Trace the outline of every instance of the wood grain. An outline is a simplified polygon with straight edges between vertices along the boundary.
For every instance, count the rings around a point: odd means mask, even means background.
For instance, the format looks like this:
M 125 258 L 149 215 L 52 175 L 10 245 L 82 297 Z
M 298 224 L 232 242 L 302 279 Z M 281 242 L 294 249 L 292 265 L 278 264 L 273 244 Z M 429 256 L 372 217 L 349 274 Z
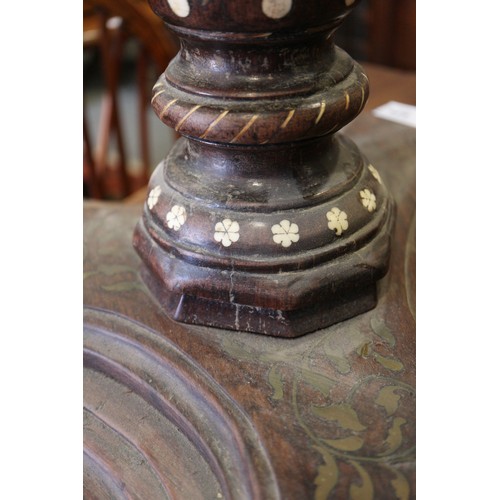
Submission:
M 387 271 L 394 218 L 394 200 L 374 168 L 354 143 L 335 134 L 360 114 L 369 95 L 368 78 L 359 64 L 333 42 L 333 33 L 355 3 L 339 3 L 271 0 L 258 4 L 215 2 L 200 3 L 150 1 L 154 10 L 181 39 L 181 49 L 158 80 L 152 91 L 152 106 L 159 118 L 183 136 L 151 176 L 147 201 L 132 242 L 145 264 L 144 281 L 169 315 L 177 321 L 277 336 L 296 337 L 369 310 L 376 305 L 376 283 Z M 274 28 L 267 32 L 270 17 Z
M 167 484 L 163 493 L 152 464 L 176 478 L 179 487 L 189 488 L 194 496 L 220 492 L 226 498 L 252 498 L 252 494 L 231 496 L 219 488 L 234 471 L 225 460 L 217 470 L 207 458 L 206 446 L 188 436 L 212 432 L 209 419 L 194 432 L 176 430 L 171 422 L 178 409 L 160 410 L 161 399 L 177 393 L 172 384 L 178 367 L 168 359 L 192 359 L 180 373 L 192 390 L 211 393 L 216 407 L 214 433 L 225 418 L 229 418 L 227 441 L 249 443 L 250 456 L 240 448 L 229 447 L 240 472 L 246 462 L 266 488 L 275 483 L 280 497 L 294 500 L 337 498 L 415 498 L 415 250 L 415 129 L 363 115 L 347 131 L 370 158 L 394 196 L 398 206 L 389 272 L 379 285 L 379 302 L 372 311 L 297 339 L 280 339 L 177 323 L 169 318 L 145 286 L 140 276 L 141 263 L 130 242 L 141 206 L 87 202 L 84 206 L 84 275 L 85 337 L 93 333 L 93 350 L 116 362 L 114 370 L 86 361 L 85 405 L 101 420 L 112 419 L 112 426 L 99 431 L 112 435 L 118 428 L 128 436 L 128 441 L 141 442 L 148 458 L 141 467 L 124 463 L 129 444 L 107 445 L 95 452 L 90 435 L 100 423 L 95 418 L 84 431 L 91 452 L 86 459 L 85 491 L 88 498 L 119 498 L 119 491 L 137 491 L 149 484 L 148 498 L 169 498 L 169 492 L 181 491 Z M 120 359 L 108 338 L 126 339 Z M 134 369 L 141 382 L 132 386 L 122 374 Z M 182 398 L 172 397 L 172 407 L 187 408 Z M 165 359 L 157 369 L 153 359 Z M 180 471 L 188 461 L 194 468 Z M 129 352 L 149 357 L 128 356 Z

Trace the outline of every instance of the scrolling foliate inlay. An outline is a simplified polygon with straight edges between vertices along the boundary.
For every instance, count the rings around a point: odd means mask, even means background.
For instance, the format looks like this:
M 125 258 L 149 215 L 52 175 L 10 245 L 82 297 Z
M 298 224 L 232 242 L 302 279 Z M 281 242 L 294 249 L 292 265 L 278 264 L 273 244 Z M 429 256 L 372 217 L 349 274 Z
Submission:
M 319 455 L 314 481 L 316 500 L 331 498 L 339 484 L 349 478 L 348 491 L 351 498 L 381 498 L 382 492 L 386 498 L 408 499 L 410 494 L 410 481 L 399 464 L 414 459 L 415 419 L 414 408 L 415 388 L 404 382 L 405 365 L 395 354 L 397 346 L 396 335 L 380 317 L 372 317 L 370 323 L 343 324 L 341 328 L 330 328 L 283 345 L 270 340 L 257 348 L 246 335 L 237 339 L 225 337 L 221 343 L 226 352 L 233 357 L 266 367 L 269 390 L 267 397 L 273 407 L 290 416 L 301 428 L 309 447 Z

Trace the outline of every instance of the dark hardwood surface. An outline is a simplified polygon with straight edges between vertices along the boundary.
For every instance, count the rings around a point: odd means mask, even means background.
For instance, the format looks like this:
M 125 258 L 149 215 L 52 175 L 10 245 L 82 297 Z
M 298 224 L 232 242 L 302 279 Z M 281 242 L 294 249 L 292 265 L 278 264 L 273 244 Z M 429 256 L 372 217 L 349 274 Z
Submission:
M 370 85 L 370 96 L 366 102 L 361 116 L 366 116 L 375 108 L 391 100 L 395 100 L 403 103 L 416 105 L 416 74 L 412 71 L 407 71 L 369 63 L 361 63 L 369 79 Z M 144 203 L 147 199 L 148 187 L 146 186 L 138 190 L 124 200 L 125 204 Z M 347 125 L 343 130 L 343 132 L 350 130 L 354 127 L 354 131 L 359 125 L 359 119 L 352 124 Z
M 84 202 L 84 490 L 86 498 L 272 498 L 295 499 L 355 498 L 406 499 L 415 495 L 415 129 L 373 117 L 369 110 L 390 99 L 415 104 L 415 75 L 365 65 L 371 84 L 371 97 L 363 113 L 341 132 L 352 138 L 377 169 L 396 202 L 397 212 L 389 273 L 379 283 L 379 301 L 376 309 L 297 339 L 281 339 L 176 323 L 167 317 L 141 281 L 141 261 L 132 247 L 132 233 L 143 209 L 139 203 Z

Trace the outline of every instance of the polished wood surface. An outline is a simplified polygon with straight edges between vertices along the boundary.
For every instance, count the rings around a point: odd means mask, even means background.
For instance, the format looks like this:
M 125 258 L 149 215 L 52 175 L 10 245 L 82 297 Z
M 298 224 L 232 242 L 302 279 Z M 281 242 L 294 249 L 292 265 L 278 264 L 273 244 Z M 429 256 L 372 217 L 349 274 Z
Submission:
M 415 129 L 373 117 L 368 109 L 342 132 L 351 137 L 371 160 L 395 198 L 397 211 L 389 274 L 380 282 L 378 306 L 372 311 L 298 339 L 279 339 L 177 323 L 168 318 L 142 282 L 140 261 L 132 247 L 132 233 L 143 207 L 137 204 L 90 202 L 84 204 L 85 481 L 87 498 L 141 497 L 146 498 L 245 498 L 322 499 L 333 498 L 415 499 Z M 378 102 L 376 73 L 381 77 L 379 88 L 395 88 L 389 99 L 411 103 L 413 76 L 377 68 L 372 73 L 372 101 Z M 410 88 L 402 88 L 399 77 L 408 82 Z
M 392 100 L 412 105 L 416 105 L 416 75 L 414 71 L 407 71 L 376 64 L 361 62 L 362 65 L 369 79 L 370 87 L 370 95 L 366 103 L 362 113 L 367 113 L 377 107 L 387 102 Z
M 368 56 L 371 62 L 413 71 L 416 69 L 416 0 L 369 0 L 369 43 L 367 48 Z
M 376 283 L 387 273 L 394 220 L 394 200 L 369 158 L 361 153 L 354 142 L 337 133 L 360 114 L 369 95 L 368 78 L 359 64 L 335 43 L 335 31 L 358 2 L 267 0 L 260 3 L 212 1 L 204 4 L 150 0 L 153 10 L 180 39 L 180 50 L 153 86 L 151 104 L 158 118 L 182 136 L 150 177 L 148 199 L 134 233 L 133 245 L 145 264 L 144 282 L 172 319 L 186 323 L 289 338 L 300 336 L 372 309 L 377 303 Z
M 366 102 L 363 110 L 361 116 L 369 115 L 373 109 L 392 100 L 411 105 L 416 105 L 416 74 L 412 71 L 406 71 L 375 64 L 362 62 L 362 66 L 369 79 L 370 89 L 370 94 Z M 142 203 L 146 202 L 149 187 L 145 186 L 122 201 L 127 204 Z M 356 122 L 349 124 L 343 131 L 356 127 Z

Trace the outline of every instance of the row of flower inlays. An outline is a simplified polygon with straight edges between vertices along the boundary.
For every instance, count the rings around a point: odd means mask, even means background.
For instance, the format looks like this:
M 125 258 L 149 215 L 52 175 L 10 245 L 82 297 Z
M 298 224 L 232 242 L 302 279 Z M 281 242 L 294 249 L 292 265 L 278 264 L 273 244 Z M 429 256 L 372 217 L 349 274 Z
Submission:
M 274 224 L 271 228 L 274 242 L 286 248 L 299 241 L 300 237 L 299 228 L 297 224 L 286 219 L 282 219 L 280 223 Z M 221 243 L 224 247 L 228 247 L 239 240 L 240 236 L 240 227 L 238 222 L 227 218 L 215 224 L 214 231 L 214 241 Z M 326 213 L 329 229 L 335 232 L 336 236 L 340 236 L 349 228 L 348 217 L 346 212 L 337 207 L 334 207 Z M 178 205 L 174 205 L 166 216 L 167 226 L 177 232 L 183 226 L 187 219 L 187 213 L 185 207 Z M 376 210 L 376 196 L 370 189 L 366 188 L 359 192 L 361 204 L 365 207 L 368 212 L 372 212 Z M 151 211 L 158 201 L 161 191 L 161 187 L 157 186 L 150 191 L 147 201 L 147 205 Z M 370 164 L 368 168 L 376 180 L 381 184 L 381 179 L 377 170 Z

